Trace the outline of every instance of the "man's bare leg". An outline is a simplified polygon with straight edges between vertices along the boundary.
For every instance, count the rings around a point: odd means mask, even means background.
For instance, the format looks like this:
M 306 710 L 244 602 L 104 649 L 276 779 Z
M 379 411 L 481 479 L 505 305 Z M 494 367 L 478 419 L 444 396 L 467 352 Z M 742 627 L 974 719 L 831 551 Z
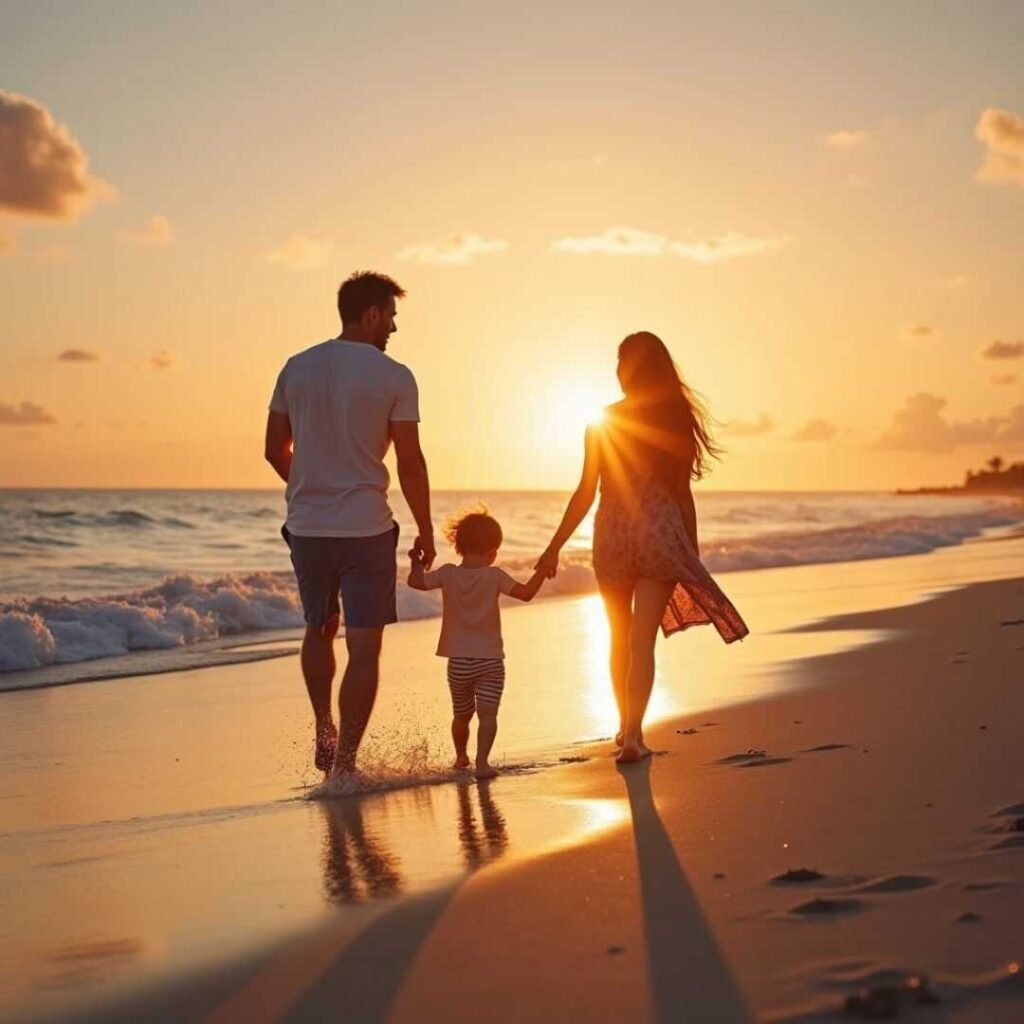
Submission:
M 322 626 L 307 626 L 300 657 L 302 672 L 314 715 L 316 734 L 315 763 L 318 769 L 328 771 L 333 763 L 337 739 L 337 732 L 331 715 L 331 690 L 336 667 L 333 645 L 339 626 L 339 618 L 335 616 Z
M 377 691 L 383 627 L 365 628 L 346 627 L 345 641 L 348 653 L 348 661 L 339 690 L 339 720 L 340 734 L 332 774 L 346 774 L 355 770 L 357 753 L 374 705 Z

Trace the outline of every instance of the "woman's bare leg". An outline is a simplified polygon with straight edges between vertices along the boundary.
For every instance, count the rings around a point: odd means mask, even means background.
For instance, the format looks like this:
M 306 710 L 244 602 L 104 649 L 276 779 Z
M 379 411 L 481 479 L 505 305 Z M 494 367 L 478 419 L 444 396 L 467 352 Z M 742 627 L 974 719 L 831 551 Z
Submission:
M 630 653 L 629 641 L 632 617 L 633 587 L 628 586 L 602 586 L 600 590 L 610 628 L 610 671 L 614 694 L 619 714 L 619 725 L 615 740 L 617 747 L 622 745 L 627 709 L 626 695 Z
M 619 763 L 631 763 L 651 754 L 642 739 L 642 726 L 653 686 L 655 662 L 654 652 L 657 635 L 674 583 L 654 580 L 640 580 L 635 584 L 633 610 L 629 639 L 630 656 L 627 677 L 626 717 L 622 749 L 617 759 Z

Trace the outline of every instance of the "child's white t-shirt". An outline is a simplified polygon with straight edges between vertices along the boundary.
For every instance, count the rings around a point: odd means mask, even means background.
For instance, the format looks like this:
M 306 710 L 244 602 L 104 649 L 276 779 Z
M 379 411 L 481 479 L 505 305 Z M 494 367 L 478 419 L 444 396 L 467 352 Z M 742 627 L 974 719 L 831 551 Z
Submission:
M 447 563 L 435 570 L 423 573 L 425 589 L 441 589 L 443 598 L 442 626 L 436 654 L 440 656 L 497 659 L 504 658 L 498 595 L 510 593 L 516 582 L 507 572 L 495 566 L 468 568 Z

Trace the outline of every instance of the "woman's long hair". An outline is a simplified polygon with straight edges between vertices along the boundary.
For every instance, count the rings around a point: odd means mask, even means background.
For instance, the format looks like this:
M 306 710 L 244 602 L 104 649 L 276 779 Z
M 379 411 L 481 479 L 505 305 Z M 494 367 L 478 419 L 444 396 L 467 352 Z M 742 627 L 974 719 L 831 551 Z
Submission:
M 687 386 L 664 343 L 653 333 L 644 331 L 629 335 L 618 345 L 619 378 L 624 392 L 636 410 L 629 415 L 634 424 L 629 431 L 642 446 L 650 451 L 656 472 L 670 481 L 679 470 L 678 438 L 692 439 L 693 459 L 690 469 L 691 479 L 698 480 L 708 472 L 710 460 L 719 456 L 721 450 L 714 441 L 709 428 L 711 417 L 703 399 Z

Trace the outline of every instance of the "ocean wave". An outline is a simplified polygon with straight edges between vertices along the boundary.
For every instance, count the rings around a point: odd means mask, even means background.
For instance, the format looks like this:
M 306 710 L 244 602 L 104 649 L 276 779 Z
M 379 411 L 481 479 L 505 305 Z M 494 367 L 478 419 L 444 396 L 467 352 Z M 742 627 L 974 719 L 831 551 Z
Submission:
M 203 579 L 194 575 L 170 575 L 156 587 L 110 596 L 69 599 L 39 598 L 0 603 L 0 672 L 25 670 L 147 651 L 164 651 L 239 635 L 303 627 L 303 616 L 294 580 L 290 572 L 258 572 Z M 936 517 L 908 516 L 825 530 L 779 533 L 703 544 L 702 561 L 715 573 L 909 555 L 955 545 L 990 528 L 1020 523 L 1024 516 L 1018 509 L 1005 509 Z M 565 553 L 557 577 L 545 584 L 540 596 L 546 598 L 589 593 L 597 589 L 588 551 Z M 398 606 L 400 620 L 424 619 L 441 615 L 441 593 L 413 591 L 404 585 L 405 566 L 399 571 Z M 503 559 L 501 565 L 523 581 L 532 573 L 534 558 Z
M 147 650 L 163 650 L 227 636 L 301 626 L 303 621 L 296 591 L 289 574 L 259 573 L 202 580 L 190 575 L 169 576 L 158 587 L 120 595 L 78 599 L 37 598 L 0 604 L 0 673 L 77 662 Z

